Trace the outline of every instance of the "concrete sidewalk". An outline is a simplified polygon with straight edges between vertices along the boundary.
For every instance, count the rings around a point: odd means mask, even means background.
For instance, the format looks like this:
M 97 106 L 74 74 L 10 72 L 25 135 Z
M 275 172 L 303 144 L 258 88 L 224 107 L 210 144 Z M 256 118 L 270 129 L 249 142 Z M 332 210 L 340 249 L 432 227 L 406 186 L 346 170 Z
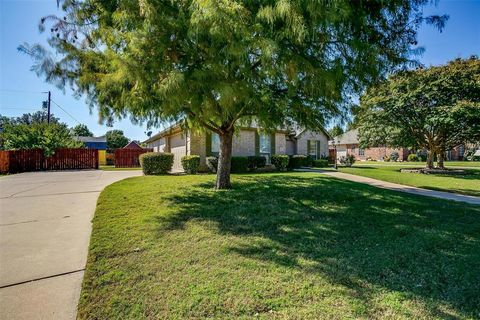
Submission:
M 381 188 L 413 194 L 426 196 L 462 202 L 471 204 L 480 205 L 480 197 L 471 196 L 439 191 L 424 189 L 411 186 L 402 185 L 366 177 L 349 174 L 336 171 L 332 171 L 309 169 L 300 169 L 295 171 L 320 173 L 331 177 L 362 183 Z
M 17 174 L 0 178 L 0 319 L 76 319 L 76 312 L 87 255 L 92 220 L 98 196 L 105 186 L 124 178 L 142 175 L 141 171 L 93 171 L 82 171 L 42 172 Z

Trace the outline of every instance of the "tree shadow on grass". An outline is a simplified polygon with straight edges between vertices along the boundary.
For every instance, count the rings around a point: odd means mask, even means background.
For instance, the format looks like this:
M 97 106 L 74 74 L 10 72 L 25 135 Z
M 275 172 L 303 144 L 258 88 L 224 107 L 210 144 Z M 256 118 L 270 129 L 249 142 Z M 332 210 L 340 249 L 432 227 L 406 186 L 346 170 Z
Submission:
M 220 234 L 268 239 L 262 244 L 245 241 L 231 244 L 228 249 L 231 253 L 285 267 L 318 274 L 335 284 L 344 286 L 353 292 L 354 298 L 369 306 L 375 303 L 372 298 L 379 286 L 391 291 L 400 292 L 413 299 L 421 298 L 425 305 L 426 312 L 435 317 L 450 317 L 438 305 L 447 304 L 462 316 L 478 317 L 480 312 L 480 207 L 472 206 L 399 193 L 341 180 L 310 176 L 283 175 L 243 176 L 235 181 L 233 191 L 213 191 L 211 183 L 197 185 L 184 192 L 173 195 L 168 199 L 179 209 L 173 215 L 158 217 L 160 238 L 167 230 L 181 229 L 189 221 L 203 221 L 214 222 Z

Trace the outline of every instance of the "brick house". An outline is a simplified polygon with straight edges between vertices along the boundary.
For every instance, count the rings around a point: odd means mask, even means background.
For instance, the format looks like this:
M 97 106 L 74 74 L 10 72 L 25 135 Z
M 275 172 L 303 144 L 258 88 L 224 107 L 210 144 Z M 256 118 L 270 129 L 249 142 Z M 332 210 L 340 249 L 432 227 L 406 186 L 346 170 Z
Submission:
M 328 141 L 330 138 L 328 134 L 322 127 L 317 133 L 309 130 L 293 129 L 279 129 L 272 133 L 264 133 L 254 125 L 239 128 L 233 138 L 233 145 L 232 156 L 251 156 L 258 155 L 267 157 L 267 163 L 270 163 L 270 158 L 272 154 L 285 154 L 290 155 L 297 154 L 310 155 L 315 158 L 325 157 L 328 156 Z M 219 149 L 219 136 L 215 134 L 182 129 L 180 125 L 176 124 L 156 134 L 144 141 L 146 147 L 153 148 L 155 152 L 169 152 L 174 154 L 174 162 L 172 171 L 182 171 L 181 158 L 186 155 L 200 155 L 200 170 L 206 170 L 206 157 L 218 155 Z
M 399 156 L 399 161 L 405 161 L 411 152 L 409 149 L 403 148 L 396 149 L 383 146 L 367 148 L 360 148 L 359 143 L 358 133 L 358 129 L 353 129 L 345 133 L 334 138 L 335 143 L 337 152 L 337 159 L 343 156 L 351 155 L 355 156 L 356 160 L 364 161 L 368 159 L 374 159 L 372 160 L 382 161 L 385 156 L 390 156 L 392 152 L 398 152 Z M 329 142 L 329 149 L 334 149 L 333 143 Z
M 448 161 L 459 161 L 463 160 L 464 154 L 466 150 L 466 147 L 463 145 L 456 147 L 451 150 L 448 151 L 447 150 L 445 159 Z

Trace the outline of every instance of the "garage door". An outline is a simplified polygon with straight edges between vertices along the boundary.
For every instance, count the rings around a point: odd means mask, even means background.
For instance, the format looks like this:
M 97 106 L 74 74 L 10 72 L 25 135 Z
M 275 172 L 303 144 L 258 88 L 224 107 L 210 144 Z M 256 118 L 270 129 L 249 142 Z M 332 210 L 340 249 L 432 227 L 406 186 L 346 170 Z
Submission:
M 173 173 L 174 172 L 184 171 L 183 170 L 181 163 L 181 158 L 186 155 L 186 144 L 184 136 L 181 134 L 176 134 L 178 135 L 171 136 L 170 139 L 170 152 L 175 155 L 174 156 L 174 161 L 172 169 Z
M 342 157 L 346 157 L 347 155 L 347 150 L 344 148 L 338 148 L 337 146 L 337 159 L 340 159 Z

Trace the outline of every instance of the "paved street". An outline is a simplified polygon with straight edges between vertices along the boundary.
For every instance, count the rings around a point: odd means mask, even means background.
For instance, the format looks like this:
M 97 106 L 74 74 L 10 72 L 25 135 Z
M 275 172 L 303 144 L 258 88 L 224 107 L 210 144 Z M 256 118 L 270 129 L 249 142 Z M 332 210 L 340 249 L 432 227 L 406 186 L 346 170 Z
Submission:
M 38 172 L 17 174 L 0 178 L 0 319 L 75 319 L 77 306 L 87 255 L 92 219 L 99 194 L 105 186 L 124 178 L 142 175 L 141 171 L 93 171 Z

